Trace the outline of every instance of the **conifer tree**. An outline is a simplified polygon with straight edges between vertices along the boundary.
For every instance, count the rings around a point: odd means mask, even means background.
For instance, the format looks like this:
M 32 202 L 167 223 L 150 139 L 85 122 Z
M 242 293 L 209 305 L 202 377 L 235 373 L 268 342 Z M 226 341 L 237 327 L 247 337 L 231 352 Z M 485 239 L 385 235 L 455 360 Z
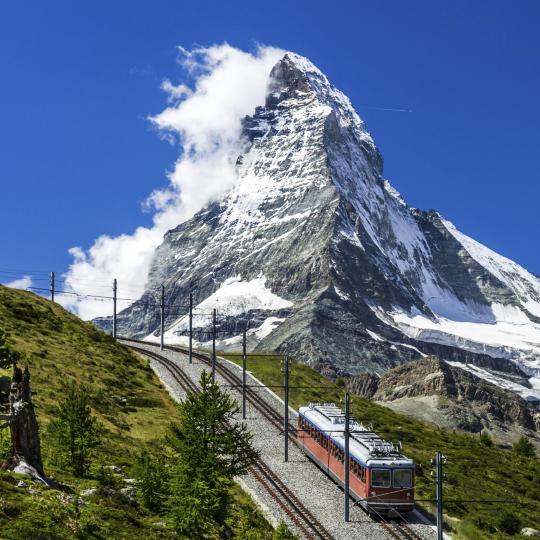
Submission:
M 72 467 L 75 474 L 82 477 L 88 470 L 93 449 L 100 443 L 100 430 L 97 422 L 91 411 L 89 394 L 85 388 L 72 382 L 64 386 L 64 397 L 56 411 L 56 418 L 49 426 L 49 432 L 55 448 L 56 456 Z
M 179 407 L 180 421 L 171 427 L 168 441 L 175 454 L 175 461 L 170 486 L 169 508 L 178 533 L 194 537 L 206 534 L 213 530 L 217 530 L 224 521 L 229 486 L 235 476 L 244 474 L 257 458 L 258 454 L 252 447 L 252 436 L 245 425 L 237 423 L 234 417 L 238 412 L 239 408 L 235 400 L 216 383 L 212 381 L 211 375 L 204 370 L 200 379 L 200 393 L 190 393 Z

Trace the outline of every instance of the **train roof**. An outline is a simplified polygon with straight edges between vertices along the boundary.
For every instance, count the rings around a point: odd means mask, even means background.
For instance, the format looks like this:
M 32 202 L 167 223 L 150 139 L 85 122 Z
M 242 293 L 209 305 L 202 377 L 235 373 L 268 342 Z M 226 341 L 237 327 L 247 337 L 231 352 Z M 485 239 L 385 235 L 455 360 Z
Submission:
M 402 454 L 400 447 L 387 441 L 372 431 L 372 427 L 366 427 L 351 416 L 349 420 L 350 437 L 349 442 L 350 455 L 366 465 L 373 466 L 414 467 L 413 461 Z M 343 411 L 333 403 L 312 403 L 308 406 L 300 407 L 299 412 L 300 416 L 304 417 L 319 429 L 327 434 L 340 448 L 344 450 L 344 439 L 345 415 Z

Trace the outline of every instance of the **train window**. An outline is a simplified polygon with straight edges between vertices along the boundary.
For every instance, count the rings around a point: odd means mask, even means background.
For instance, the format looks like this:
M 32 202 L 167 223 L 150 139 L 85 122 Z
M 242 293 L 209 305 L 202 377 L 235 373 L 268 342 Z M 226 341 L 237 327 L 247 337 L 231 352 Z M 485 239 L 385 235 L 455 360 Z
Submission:
M 412 487 L 412 470 L 408 469 L 397 469 L 393 471 L 393 487 L 398 488 L 408 488 Z
M 360 480 L 363 482 L 365 482 L 365 467 L 361 466 L 360 467 Z
M 391 470 L 387 469 L 372 469 L 371 474 L 371 481 L 372 487 L 391 487 Z

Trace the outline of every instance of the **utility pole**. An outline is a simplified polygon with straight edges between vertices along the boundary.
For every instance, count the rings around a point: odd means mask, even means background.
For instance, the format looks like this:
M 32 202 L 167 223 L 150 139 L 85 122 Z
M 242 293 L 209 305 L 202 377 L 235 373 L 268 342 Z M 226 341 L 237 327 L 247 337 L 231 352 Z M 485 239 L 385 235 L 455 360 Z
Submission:
M 247 336 L 246 335 L 246 330 L 243 331 L 242 352 L 242 417 L 245 421 L 246 417 L 246 367 L 247 362 L 246 343 Z
M 113 338 L 116 339 L 117 335 L 117 278 L 113 279 L 113 326 L 112 330 Z
M 214 307 L 213 311 L 212 322 L 212 380 L 215 381 L 216 359 L 216 310 Z
M 443 540 L 443 465 L 444 457 L 441 452 L 436 452 L 436 469 L 437 491 L 437 540 Z
M 55 300 L 55 272 L 51 272 L 50 275 L 50 288 L 51 300 L 54 304 Z
M 288 446 L 289 424 L 289 408 L 288 404 L 289 398 L 289 359 L 288 354 L 285 354 L 284 361 L 284 461 L 288 463 Z
M 349 522 L 349 456 L 350 454 L 349 449 L 350 427 L 349 422 L 350 418 L 350 414 L 349 393 L 345 393 L 345 417 L 344 440 L 344 515 L 345 522 Z
M 192 345 L 193 329 L 193 297 L 192 293 L 190 293 L 189 298 L 189 363 L 192 364 L 192 355 L 193 349 Z
M 160 338 L 160 350 L 163 351 L 164 349 L 164 339 L 165 317 L 165 288 L 163 284 L 161 287 L 161 294 L 160 311 L 161 315 L 160 320 L 161 333 Z

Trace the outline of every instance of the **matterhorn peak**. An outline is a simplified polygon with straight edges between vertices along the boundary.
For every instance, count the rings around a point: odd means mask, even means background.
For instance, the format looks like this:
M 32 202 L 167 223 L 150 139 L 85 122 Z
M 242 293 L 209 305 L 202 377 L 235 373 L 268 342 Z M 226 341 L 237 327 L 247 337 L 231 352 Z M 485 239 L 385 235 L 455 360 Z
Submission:
M 512 371 L 518 363 L 523 378 L 540 374 L 540 280 L 522 268 L 468 238 L 437 213 L 413 210 L 382 176 L 382 158 L 348 98 L 308 59 L 288 51 L 271 69 L 266 101 L 242 122 L 246 148 L 237 162 L 237 181 L 221 201 L 210 204 L 192 218 L 167 233 L 152 262 L 146 294 L 119 317 L 121 334 L 157 339 L 160 315 L 152 308 L 151 291 L 164 283 L 170 304 L 185 305 L 190 293 L 194 293 L 202 313 L 210 303 L 219 309 L 219 334 L 227 336 L 217 347 L 232 350 L 241 342 L 240 332 L 247 324 L 250 349 L 285 351 L 331 375 L 347 375 L 368 371 L 379 373 L 402 362 L 433 353 L 448 361 L 474 362 L 487 368 Z M 166 320 L 166 340 L 186 344 L 186 314 L 171 313 Z M 197 331 L 203 337 L 212 323 L 201 316 L 196 322 Z

